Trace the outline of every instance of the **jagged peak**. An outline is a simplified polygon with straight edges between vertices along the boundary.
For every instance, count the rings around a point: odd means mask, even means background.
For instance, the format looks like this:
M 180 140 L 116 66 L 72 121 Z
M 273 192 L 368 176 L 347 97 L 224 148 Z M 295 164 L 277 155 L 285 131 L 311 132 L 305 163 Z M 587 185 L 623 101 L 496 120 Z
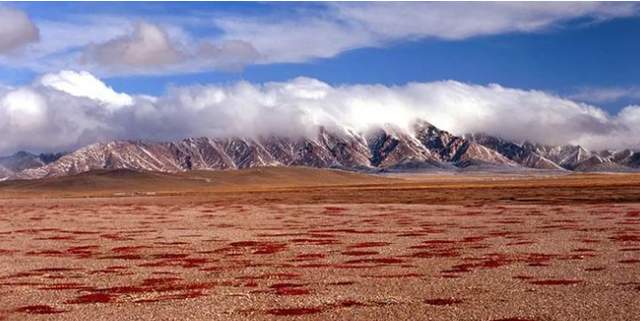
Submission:
M 314 137 L 306 136 L 295 137 L 274 135 L 255 137 L 248 136 L 220 137 L 191 137 L 171 142 L 155 142 L 147 140 L 116 140 L 88 145 L 61 157 L 52 156 L 56 161 L 42 166 L 28 168 L 17 174 L 27 178 L 64 175 L 96 169 L 120 168 L 172 172 L 195 169 L 231 169 L 264 166 L 286 166 L 297 165 L 321 167 L 338 167 L 350 169 L 401 168 L 427 168 L 433 166 L 444 168 L 451 168 L 482 164 L 516 167 L 520 166 L 557 170 L 563 168 L 585 170 L 600 164 L 616 164 L 620 166 L 640 167 L 640 154 L 630 150 L 599 152 L 591 152 L 578 145 L 565 145 L 555 146 L 526 142 L 518 143 L 484 133 L 474 133 L 457 136 L 426 121 L 418 119 L 408 129 L 388 123 L 371 127 L 361 133 L 351 128 L 335 126 L 317 126 Z M 40 157 L 29 153 L 34 158 Z

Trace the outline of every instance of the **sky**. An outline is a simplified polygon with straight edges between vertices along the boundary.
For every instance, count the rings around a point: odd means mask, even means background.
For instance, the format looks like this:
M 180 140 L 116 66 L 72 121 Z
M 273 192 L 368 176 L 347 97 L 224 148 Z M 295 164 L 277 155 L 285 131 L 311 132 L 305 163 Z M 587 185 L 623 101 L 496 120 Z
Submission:
M 371 125 L 389 121 L 404 127 L 414 118 L 423 117 L 438 126 L 458 134 L 479 130 L 509 139 L 530 140 L 552 144 L 580 144 L 590 148 L 639 148 L 640 116 L 640 66 L 636 55 L 640 50 L 640 4 L 632 3 L 563 2 L 559 3 L 269 3 L 173 2 L 151 3 L 49 3 L 0 3 L 0 46 L 0 137 L 0 155 L 23 149 L 35 151 L 67 150 L 98 141 L 113 139 L 177 139 L 193 135 L 238 135 L 250 128 L 255 135 L 279 133 L 286 127 L 286 134 L 302 133 L 311 124 L 335 123 L 361 130 Z

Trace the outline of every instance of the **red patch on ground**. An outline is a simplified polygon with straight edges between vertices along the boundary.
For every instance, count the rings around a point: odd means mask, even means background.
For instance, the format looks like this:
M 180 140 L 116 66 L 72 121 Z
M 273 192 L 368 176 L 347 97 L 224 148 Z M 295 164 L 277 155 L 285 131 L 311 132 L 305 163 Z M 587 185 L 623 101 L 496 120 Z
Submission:
M 38 272 L 48 273 L 65 272 L 78 271 L 81 269 L 71 268 L 42 268 L 40 269 L 36 269 L 31 271 Z
M 281 288 L 285 288 L 300 287 L 304 286 L 304 284 L 286 283 L 277 283 L 270 286 L 270 288 L 276 289 Z
M 529 283 L 536 285 L 572 285 L 584 282 L 581 280 L 538 280 L 536 281 L 530 281 Z
M 67 311 L 65 310 L 61 310 L 45 305 L 30 305 L 32 306 L 27 306 L 21 307 L 16 309 L 15 312 L 27 313 L 32 314 L 54 314 L 63 313 Z
M 328 285 L 337 286 L 343 286 L 352 285 L 356 283 L 353 281 L 337 281 L 339 282 L 334 282 L 328 283 Z
M 275 309 L 271 309 L 266 312 L 268 314 L 280 316 L 293 316 L 300 315 L 315 314 L 320 312 L 323 310 L 320 308 L 313 307 L 311 308 L 289 308 Z
M 430 305 L 443 306 L 451 305 L 456 304 L 462 303 L 463 301 L 459 299 L 428 299 L 424 301 L 424 302 Z
M 283 243 L 268 242 L 248 241 L 242 241 L 238 242 L 233 242 L 228 245 L 235 248 L 244 248 L 248 249 L 253 250 L 252 254 L 272 254 L 284 251 L 286 249 L 287 245 Z
M 363 259 L 351 260 L 344 263 L 349 264 L 370 263 L 375 264 L 394 264 L 403 263 L 404 261 L 400 259 L 394 258 L 369 258 L 367 259 Z
M 200 297 L 205 295 L 200 291 L 188 291 L 190 292 L 176 294 L 166 295 L 164 295 L 157 297 L 149 299 L 142 299 L 134 301 L 134 302 L 139 303 L 158 302 L 163 301 L 176 300 L 180 300 Z
M 236 277 L 236 279 L 247 279 L 251 280 L 268 279 L 285 279 L 285 280 L 298 278 L 302 275 L 295 273 L 268 273 L 259 275 L 251 276 L 244 276 Z
M 364 242 L 360 243 L 357 243 L 349 246 L 348 248 L 359 248 L 378 247 L 387 246 L 391 244 L 392 243 L 386 242 Z
M 114 298 L 114 296 L 112 295 L 101 293 L 92 293 L 94 294 L 89 294 L 80 296 L 72 300 L 67 301 L 66 303 L 71 304 L 81 304 L 102 303 L 107 303 L 111 302 Z
M 313 260 L 323 258 L 327 255 L 320 253 L 306 253 L 304 254 L 300 254 L 296 256 L 297 260 Z
M 435 250 L 416 252 L 411 254 L 410 257 L 419 258 L 427 258 L 448 257 L 456 257 L 460 256 L 460 253 L 456 250 L 458 249 L 433 249 Z
M 362 275 L 362 277 L 377 278 L 404 278 L 423 277 L 424 275 L 425 274 L 411 273 L 404 273 L 402 274 L 395 274 L 375 275 Z
M 449 240 L 429 240 L 421 242 L 424 244 L 431 245 L 436 245 L 455 244 L 456 242 L 457 241 Z
M 185 258 L 189 255 L 188 254 L 176 253 L 165 253 L 161 254 L 157 254 L 153 255 L 153 258 L 158 259 L 178 259 Z
M 122 254 L 124 255 L 120 255 L 106 256 L 101 258 L 104 259 L 112 259 L 131 260 L 140 260 L 143 258 L 139 255 L 135 254 Z
M 84 285 L 79 283 L 63 283 L 59 284 L 55 284 L 39 288 L 42 290 L 79 290 L 90 289 L 90 287 Z
M 606 269 L 605 267 L 593 267 L 591 268 L 585 268 L 585 271 L 591 272 L 602 271 Z
M 293 239 L 289 240 L 289 242 L 294 243 L 299 243 L 313 245 L 331 245 L 338 244 L 342 243 L 339 240 L 335 239 L 321 239 L 303 238 L 299 238 L 297 239 Z
M 276 294 L 279 295 L 295 296 L 296 295 L 306 295 L 310 293 L 311 292 L 307 289 L 297 288 L 291 288 L 286 287 L 282 288 L 277 288 L 276 290 Z
M 111 249 L 112 252 L 119 253 L 128 253 L 135 252 L 142 249 L 152 248 L 148 246 L 125 246 L 123 247 L 116 247 Z
M 630 211 L 624 216 L 629 217 L 640 217 L 640 211 Z
M 609 238 L 612 240 L 620 242 L 640 242 L 640 235 L 635 235 L 623 234 L 619 234 L 621 235 L 617 235 Z
M 376 251 L 375 251 L 345 251 L 340 253 L 343 255 L 352 256 L 359 256 L 376 255 L 380 253 Z

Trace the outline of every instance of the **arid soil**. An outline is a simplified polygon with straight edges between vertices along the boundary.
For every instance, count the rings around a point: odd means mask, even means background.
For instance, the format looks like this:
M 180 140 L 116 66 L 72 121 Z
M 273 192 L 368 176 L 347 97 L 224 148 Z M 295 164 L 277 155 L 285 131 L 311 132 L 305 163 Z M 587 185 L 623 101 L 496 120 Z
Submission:
M 640 320 L 640 199 L 637 195 L 640 180 L 633 175 L 571 177 L 504 177 L 499 180 L 473 177 L 423 178 L 406 182 L 396 180 L 340 184 L 269 187 L 264 181 L 243 191 L 242 184 L 205 191 L 201 188 L 143 195 L 129 191 L 120 197 L 103 197 L 115 192 L 85 189 L 57 194 L 52 190 L 14 189 L 0 198 L 0 320 L 504 320 Z

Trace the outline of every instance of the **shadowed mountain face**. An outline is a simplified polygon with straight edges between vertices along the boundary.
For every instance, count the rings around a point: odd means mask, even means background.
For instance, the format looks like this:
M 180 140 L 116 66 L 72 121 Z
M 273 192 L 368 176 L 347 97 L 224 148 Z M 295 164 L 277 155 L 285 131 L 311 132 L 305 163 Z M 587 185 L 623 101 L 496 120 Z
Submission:
M 60 153 L 54 154 L 41 154 L 37 155 L 22 151 L 20 151 L 10 156 L 0 157 L 0 179 L 10 177 L 23 170 L 42 167 L 57 160 L 65 154 Z
M 533 145 L 525 144 L 521 145 L 499 138 L 482 134 L 472 134 L 464 136 L 466 139 L 496 151 L 513 161 L 525 167 L 541 169 L 548 169 L 561 170 L 564 168 L 555 162 L 543 156 L 544 154 L 537 151 Z
M 408 130 L 388 125 L 370 129 L 362 134 L 347 129 L 318 127 L 316 136 L 295 138 L 275 136 L 250 138 L 246 137 L 216 138 L 201 137 L 172 142 L 120 141 L 93 144 L 66 155 L 37 155 L 21 152 L 9 157 L 0 158 L 0 179 L 29 179 L 70 175 L 101 169 L 128 169 L 174 173 L 191 170 L 234 169 L 274 166 L 302 166 L 322 168 L 338 168 L 367 171 L 392 170 L 413 170 L 498 169 L 519 170 L 526 169 L 596 171 L 631 170 L 640 167 L 640 154 L 628 150 L 615 152 L 589 152 L 579 146 L 550 146 L 525 142 L 520 144 L 483 134 L 473 134 L 460 137 L 438 128 L 424 121 L 418 121 Z
M 529 168 L 582 171 L 587 171 L 591 172 L 600 171 L 633 171 L 640 168 L 640 153 L 627 149 L 619 151 L 589 151 L 579 146 L 569 145 L 553 146 L 526 142 L 519 144 L 495 137 L 483 134 L 467 134 L 465 138 L 494 150 L 523 166 Z

